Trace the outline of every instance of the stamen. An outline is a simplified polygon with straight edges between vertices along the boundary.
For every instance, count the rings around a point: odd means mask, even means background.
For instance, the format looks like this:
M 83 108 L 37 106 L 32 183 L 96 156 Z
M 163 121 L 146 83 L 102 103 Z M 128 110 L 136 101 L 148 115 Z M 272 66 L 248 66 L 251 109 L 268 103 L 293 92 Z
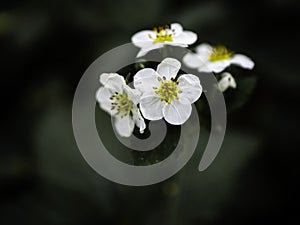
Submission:
M 112 105 L 111 110 L 112 110 L 116 109 L 117 111 L 115 115 L 120 115 L 121 113 L 121 118 L 122 118 L 127 115 L 131 115 L 132 113 L 133 107 L 133 103 L 130 99 L 126 93 L 117 93 L 117 91 L 113 99 L 115 99 L 115 101 L 111 103 Z
M 149 38 L 153 40 L 155 43 L 162 42 L 172 42 L 175 30 L 174 29 L 170 30 L 170 27 L 167 25 L 163 26 L 159 26 L 158 28 L 153 28 L 154 36 L 153 38 L 150 34 L 149 37 Z
M 165 78 L 164 81 L 162 81 L 160 86 L 157 88 L 156 89 L 155 93 L 159 95 L 161 101 L 165 101 L 166 103 L 171 104 L 172 101 L 179 98 L 178 97 L 179 92 L 181 92 L 178 88 L 176 82 L 175 82 L 172 80 L 166 81 L 166 78 L 164 77 Z
M 229 50 L 224 46 L 223 46 L 219 45 L 221 46 L 216 46 L 213 50 L 213 51 L 209 57 L 210 61 L 214 62 L 215 61 L 227 60 L 231 58 L 231 57 L 234 53 L 234 52 Z

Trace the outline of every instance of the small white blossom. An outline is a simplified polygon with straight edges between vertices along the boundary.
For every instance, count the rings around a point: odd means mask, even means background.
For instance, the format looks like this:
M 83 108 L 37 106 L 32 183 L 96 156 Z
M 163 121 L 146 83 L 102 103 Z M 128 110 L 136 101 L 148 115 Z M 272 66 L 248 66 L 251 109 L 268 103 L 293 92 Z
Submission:
M 169 123 L 175 125 L 179 125 L 184 123 L 190 117 L 192 108 L 191 104 L 199 98 L 202 92 L 202 87 L 199 79 L 197 76 L 190 74 L 181 75 L 176 81 L 175 79 L 179 70 L 180 70 L 181 64 L 178 60 L 171 58 L 165 58 L 158 66 L 156 71 L 150 68 L 146 68 L 139 71 L 134 77 L 134 86 L 143 93 L 140 102 L 140 109 L 144 117 L 149 120 L 158 120 L 164 118 Z
M 213 72 L 217 73 L 221 72 L 226 68 L 232 64 L 234 64 L 246 69 L 252 69 L 254 66 L 254 62 L 248 57 L 244 55 L 240 54 L 235 54 L 224 46 L 219 46 L 213 47 L 208 44 L 204 43 L 196 47 L 196 53 L 188 53 L 184 56 L 183 61 L 188 67 L 193 68 L 197 68 L 199 72 Z
M 155 28 L 151 31 L 152 30 L 147 30 L 141 31 L 133 35 L 131 40 L 133 44 L 141 49 L 138 54 L 137 57 L 143 56 L 150 51 L 156 49 L 161 48 L 165 45 L 171 45 L 176 46 L 187 47 L 192 44 L 197 40 L 197 36 L 194 32 L 188 31 L 184 31 L 182 27 L 179 23 L 174 23 L 172 24 L 161 27 Z
M 225 72 L 221 74 L 221 77 L 223 77 L 219 80 L 218 85 L 221 92 L 222 92 L 226 91 L 229 87 L 233 88 L 237 88 L 235 87 L 237 86 L 235 80 L 231 74 L 227 72 Z
M 125 137 L 129 137 L 132 133 L 135 125 L 140 128 L 141 133 L 144 131 L 145 127 L 144 119 L 141 115 L 137 105 L 139 102 L 141 94 L 138 90 L 131 89 L 129 86 L 127 86 L 123 77 L 116 73 L 104 73 L 100 75 L 100 83 L 105 86 L 99 88 L 96 94 L 96 98 L 99 103 L 101 108 L 110 114 L 110 115 L 115 117 L 115 126 L 116 130 L 121 136 Z

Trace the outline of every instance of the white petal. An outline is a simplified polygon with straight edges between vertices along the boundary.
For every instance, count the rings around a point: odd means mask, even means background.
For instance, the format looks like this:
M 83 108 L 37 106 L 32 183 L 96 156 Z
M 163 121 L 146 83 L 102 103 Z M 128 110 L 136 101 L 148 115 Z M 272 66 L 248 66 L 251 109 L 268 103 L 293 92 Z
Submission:
M 123 77 L 116 73 L 104 73 L 100 75 L 100 81 L 105 87 L 110 89 L 114 92 L 123 92 L 123 87 L 126 83 L 125 82 L 124 77 Z
M 150 68 L 146 68 L 139 71 L 135 74 L 133 78 L 134 80 L 134 87 L 139 90 L 143 93 L 150 92 L 154 92 L 154 91 L 153 87 L 157 87 L 160 86 L 160 82 L 157 79 L 159 75 L 158 75 L 156 71 Z
M 127 116 L 122 117 L 120 116 L 116 116 L 115 121 L 115 125 L 116 131 L 121 135 L 119 136 L 128 137 L 132 134 L 134 127 L 134 122 L 131 117 L 127 115 Z
M 128 96 L 129 98 L 135 105 L 139 103 L 141 96 L 141 92 L 138 90 L 130 88 L 128 85 L 125 85 L 124 87 L 124 91 Z
M 198 45 L 195 49 L 196 53 L 203 56 L 207 57 L 212 53 L 213 49 L 214 48 L 210 45 L 206 43 L 205 43 Z
M 183 74 L 185 75 L 181 75 L 178 79 L 179 84 L 178 85 L 179 90 L 183 92 L 182 93 L 178 95 L 179 99 L 184 98 L 188 100 L 190 104 L 191 103 L 192 103 L 198 100 L 198 99 L 201 95 L 202 91 L 202 86 L 201 86 L 199 78 L 197 76 L 190 74 Z
M 105 111 L 109 113 L 111 115 L 113 115 L 118 112 L 117 111 L 116 109 L 112 110 L 111 108 L 112 106 L 112 102 L 113 102 L 110 98 L 114 93 L 109 89 L 104 87 L 100 87 L 97 92 L 96 94 L 96 98 L 99 103 L 101 108 Z
M 203 65 L 203 63 L 200 58 L 199 58 L 197 54 L 192 53 L 188 53 L 183 57 L 183 61 L 187 67 L 193 68 L 197 68 Z
M 96 94 L 96 98 L 98 102 L 106 101 L 110 100 L 108 101 L 111 101 L 110 98 L 114 93 L 109 89 L 104 87 L 100 87 L 97 91 Z
M 167 45 L 176 46 L 184 48 L 188 47 L 188 45 L 186 44 L 174 42 L 166 42 L 163 44 Z
M 190 117 L 192 108 L 190 103 L 186 100 L 174 100 L 176 101 L 172 101 L 171 104 L 166 104 L 163 110 L 163 115 L 166 121 L 171 124 L 176 125 L 180 125 L 187 121 L 188 118 Z
M 236 88 L 237 85 L 236 84 L 235 80 L 230 73 L 226 72 L 224 72 L 223 74 L 222 72 L 222 77 L 220 81 L 218 83 L 219 88 L 221 92 L 222 92 L 226 91 L 229 87 Z
M 173 42 L 177 43 L 182 44 L 190 45 L 196 42 L 197 38 L 197 34 L 193 32 L 189 31 L 185 31 L 183 32 L 179 35 L 178 36 L 174 36 L 173 41 Z
M 159 96 L 157 95 L 146 94 L 141 100 L 140 103 L 140 109 L 144 118 L 148 119 L 149 120 L 158 120 L 163 118 L 163 116 L 162 112 L 163 108 L 166 103 L 160 100 Z
M 141 57 L 145 55 L 149 52 L 156 49 L 162 48 L 164 45 L 164 43 L 156 43 L 150 42 L 152 43 L 148 43 L 150 44 L 146 46 L 143 46 L 139 52 L 138 51 L 137 58 Z
M 142 49 L 141 48 L 136 57 L 137 58 L 141 57 L 145 55 L 146 55 L 149 51 Z
M 175 78 L 179 70 L 180 70 L 181 64 L 179 61 L 173 58 L 166 58 L 158 65 L 157 69 L 157 73 L 162 77 L 164 76 L 168 80 L 172 79 L 170 78 Z
M 140 133 L 143 133 L 145 128 L 146 128 L 146 125 L 142 116 L 138 108 L 135 106 L 133 110 L 133 118 L 134 122 L 136 125 L 136 126 L 140 128 Z
M 210 67 L 209 68 L 207 64 L 202 64 L 198 69 L 199 72 L 210 73 L 213 71 L 211 70 Z
M 141 48 L 143 47 L 147 47 L 153 43 L 153 40 L 149 37 L 155 37 L 155 33 L 153 31 L 149 30 L 145 30 L 137 33 L 132 36 L 131 40 L 134 45 Z
M 204 66 L 198 68 L 198 71 L 201 72 L 212 72 L 219 73 L 221 72 L 230 65 L 230 60 L 219 60 L 221 61 L 217 61 L 213 62 L 209 61 L 203 65 Z
M 171 26 L 171 30 L 174 30 L 175 34 L 175 36 L 180 35 L 183 31 L 183 26 L 182 28 L 181 24 L 177 23 L 172 23 Z
M 249 69 L 253 69 L 254 65 L 254 62 L 248 57 L 244 55 L 240 54 L 237 54 L 233 56 L 231 60 L 231 63 L 234 64 L 241 66 L 242 68 Z

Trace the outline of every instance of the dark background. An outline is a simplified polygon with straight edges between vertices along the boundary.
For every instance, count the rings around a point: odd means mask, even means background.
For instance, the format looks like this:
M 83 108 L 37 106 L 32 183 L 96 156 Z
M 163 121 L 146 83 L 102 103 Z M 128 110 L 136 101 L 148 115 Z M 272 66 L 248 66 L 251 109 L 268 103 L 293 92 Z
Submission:
M 119 224 L 162 224 L 166 225 L 187 224 L 295 224 L 299 223 L 298 209 L 299 149 L 299 90 L 300 86 L 299 61 L 299 21 L 300 5 L 298 0 L 206 1 L 153 0 L 149 1 L 75 1 L 46 0 L 42 1 L 2 1 L 0 6 L 1 112 L 0 199 L 0 225 L 23 224 Z M 147 187 L 128 187 L 112 183 L 95 173 L 81 157 L 72 133 L 71 115 L 72 99 L 77 85 L 86 68 L 99 56 L 110 49 L 130 41 L 130 37 L 137 31 L 178 21 L 187 29 L 198 33 L 198 44 L 205 41 L 215 44 L 223 43 L 232 49 L 249 55 L 256 63 L 253 73 L 257 80 L 255 88 L 243 107 L 229 114 L 227 134 L 220 153 L 212 165 L 204 172 L 198 173 L 196 169 L 201 155 L 195 156 L 182 171 L 172 178 L 159 184 Z

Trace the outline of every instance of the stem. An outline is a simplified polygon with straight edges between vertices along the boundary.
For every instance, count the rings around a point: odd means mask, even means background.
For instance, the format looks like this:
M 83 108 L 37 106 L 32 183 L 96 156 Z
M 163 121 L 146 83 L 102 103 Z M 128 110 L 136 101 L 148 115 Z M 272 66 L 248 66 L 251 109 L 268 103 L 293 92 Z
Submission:
M 129 80 L 129 79 L 131 75 L 130 71 L 126 76 L 125 81 L 127 85 Z

